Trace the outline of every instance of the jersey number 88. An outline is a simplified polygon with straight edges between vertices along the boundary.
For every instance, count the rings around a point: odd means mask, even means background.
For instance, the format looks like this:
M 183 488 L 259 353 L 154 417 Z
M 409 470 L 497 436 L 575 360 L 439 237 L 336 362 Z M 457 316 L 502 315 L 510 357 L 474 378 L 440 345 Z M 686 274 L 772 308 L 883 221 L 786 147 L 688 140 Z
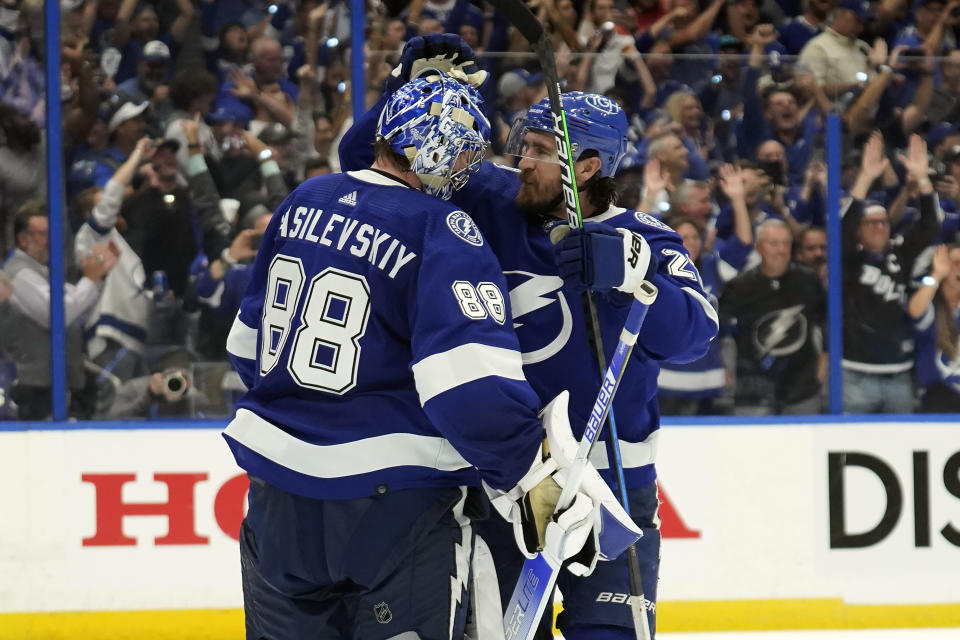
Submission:
M 370 310 L 369 285 L 363 276 L 328 267 L 310 281 L 300 316 L 300 325 L 293 338 L 286 367 L 293 379 L 301 386 L 342 395 L 356 385 L 360 349 L 359 340 L 365 332 Z M 278 254 L 271 264 L 268 277 L 267 290 L 261 327 L 260 374 L 265 376 L 276 366 L 290 333 L 292 320 L 304 289 L 305 271 L 300 259 Z

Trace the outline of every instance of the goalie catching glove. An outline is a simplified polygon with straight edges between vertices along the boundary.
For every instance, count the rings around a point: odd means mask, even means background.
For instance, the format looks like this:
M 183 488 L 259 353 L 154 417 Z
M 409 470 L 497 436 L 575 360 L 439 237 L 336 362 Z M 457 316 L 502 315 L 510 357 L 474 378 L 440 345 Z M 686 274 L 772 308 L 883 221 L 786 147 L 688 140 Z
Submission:
M 596 291 L 607 291 L 614 289 L 632 295 L 640 283 L 651 278 L 658 268 L 658 262 L 649 245 L 642 235 L 625 229 L 619 229 L 603 223 L 588 223 L 580 228 L 571 228 L 567 225 L 558 225 L 551 230 L 551 239 L 555 244 L 554 251 L 559 274 L 568 290 L 577 291 L 588 289 Z
M 393 69 L 385 85 L 385 93 L 393 93 L 402 85 L 423 75 L 429 76 L 431 71 L 438 72 L 462 83 L 470 85 L 478 89 L 487 79 L 488 73 L 477 66 L 474 51 L 459 36 L 452 34 L 432 34 L 425 36 L 417 36 L 410 39 L 402 50 L 400 64 Z
M 617 557 L 643 534 L 619 504 L 592 464 L 588 464 L 582 475 L 579 490 L 567 509 L 555 515 L 556 506 L 578 447 L 570 428 L 568 413 L 569 394 L 565 390 L 546 406 L 540 414 L 546 434 L 542 449 L 537 455 L 527 473 L 514 488 L 506 492 L 484 486 L 494 507 L 513 527 L 515 538 L 521 553 L 532 559 L 539 550 L 548 549 L 560 560 L 566 560 L 568 570 L 579 576 L 590 575 L 599 559 L 610 560 Z

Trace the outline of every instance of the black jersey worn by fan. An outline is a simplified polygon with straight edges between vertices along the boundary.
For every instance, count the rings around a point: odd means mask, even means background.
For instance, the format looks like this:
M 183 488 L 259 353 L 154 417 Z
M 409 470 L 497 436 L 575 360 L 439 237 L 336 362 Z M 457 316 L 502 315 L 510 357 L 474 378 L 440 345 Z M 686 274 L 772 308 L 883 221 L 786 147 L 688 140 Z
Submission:
M 858 242 L 857 234 L 865 209 L 864 201 L 852 198 L 842 213 L 843 243 L 843 259 L 844 337 L 843 368 L 866 373 L 892 374 L 909 371 L 914 365 L 912 326 L 906 315 L 907 289 L 917 257 L 935 241 L 940 229 L 940 209 L 936 194 L 919 196 L 920 218 L 903 234 L 892 238 L 882 254 L 867 253 Z
M 792 263 L 780 278 L 766 277 L 757 266 L 741 274 L 728 283 L 719 301 L 721 321 L 734 325 L 737 338 L 737 405 L 767 405 L 773 400 L 775 410 L 779 412 L 783 407 L 810 399 L 820 392 L 820 383 L 817 376 L 818 361 L 822 351 L 822 341 L 825 316 L 825 292 L 818 276 L 812 270 Z

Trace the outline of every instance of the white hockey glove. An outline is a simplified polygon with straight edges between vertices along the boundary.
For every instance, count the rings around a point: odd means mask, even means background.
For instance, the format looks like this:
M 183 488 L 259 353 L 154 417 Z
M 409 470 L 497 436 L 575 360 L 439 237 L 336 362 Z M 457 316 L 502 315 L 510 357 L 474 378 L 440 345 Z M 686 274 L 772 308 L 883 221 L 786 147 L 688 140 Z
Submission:
M 588 496 L 593 506 L 591 514 L 589 531 L 592 538 L 586 541 L 581 550 L 569 559 L 567 569 L 578 576 L 586 576 L 592 573 L 598 560 L 609 561 L 617 558 L 643 535 L 642 529 L 635 524 L 593 465 L 589 463 L 581 476 L 580 493 Z M 579 444 L 571 438 L 563 447 L 555 449 L 553 456 L 560 469 L 557 475 L 561 484 L 565 484 L 566 471 L 571 466 Z M 595 446 L 603 446 L 600 442 Z
M 540 451 L 532 462 L 530 468 L 515 487 L 505 492 L 485 487 L 492 504 L 505 519 L 513 525 L 515 539 L 522 553 L 529 558 L 533 558 L 546 542 L 546 529 L 551 520 L 562 489 L 553 476 L 558 472 L 558 466 L 550 454 L 551 443 L 550 438 L 551 429 L 547 428 L 547 434 Z M 545 428 L 555 420 L 562 420 L 566 432 L 571 432 L 567 416 L 568 392 L 563 392 L 542 410 L 540 416 Z
M 592 290 L 597 291 L 607 291 L 614 289 L 632 295 L 641 282 L 652 277 L 658 267 L 658 262 L 645 238 L 638 233 L 601 223 L 587 222 L 580 228 L 573 229 L 564 224 L 555 226 L 549 233 L 554 246 L 558 274 L 564 281 L 565 288 L 572 291 Z
M 569 392 L 562 392 L 540 412 L 546 435 L 542 452 L 536 456 L 528 473 L 508 493 L 486 488 L 493 505 L 508 522 L 512 523 L 517 544 L 523 554 L 530 559 L 546 546 L 561 560 L 572 559 L 567 568 L 576 575 L 590 575 L 598 559 L 614 552 L 618 555 L 642 534 L 618 504 L 592 464 L 588 464 L 582 477 L 585 481 L 570 506 L 554 519 L 554 511 L 566 478 L 565 470 L 569 468 L 578 446 L 572 435 L 568 415 Z M 612 501 L 625 522 L 616 527 L 602 509 L 607 501 Z M 604 540 L 603 527 L 615 534 L 605 548 L 600 545 Z M 621 545 L 624 539 L 630 540 L 618 550 L 613 548 L 613 538 Z

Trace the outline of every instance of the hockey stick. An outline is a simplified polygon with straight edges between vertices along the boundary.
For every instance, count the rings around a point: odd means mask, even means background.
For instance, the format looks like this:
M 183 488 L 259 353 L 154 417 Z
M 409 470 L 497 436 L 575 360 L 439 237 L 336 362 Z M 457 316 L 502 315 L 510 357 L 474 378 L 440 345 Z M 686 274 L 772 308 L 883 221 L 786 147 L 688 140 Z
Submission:
M 634 294 L 634 300 L 610 364 L 607 369 L 573 462 L 567 474 L 567 480 L 557 504 L 557 512 L 565 509 L 574 499 L 587 465 L 590 451 L 606 419 L 649 307 L 656 300 L 657 290 L 651 283 L 643 282 Z M 506 640 L 530 640 L 534 634 L 552 593 L 563 561 L 549 545 L 534 558 L 526 560 L 504 616 L 504 630 Z
M 639 558 L 635 542 L 627 548 L 627 560 L 630 588 L 630 602 L 631 616 L 638 640 L 652 640 L 647 613 L 647 605 L 642 583 L 642 576 L 639 564 Z M 609 468 L 615 475 L 620 501 L 627 514 L 631 516 L 615 415 L 611 407 L 608 417 L 609 433 L 606 439 Z M 595 352 L 602 374 L 606 366 L 602 340 L 598 330 L 595 335 Z M 593 314 L 594 326 L 599 326 L 594 306 L 589 309 Z
M 561 177 L 567 218 L 571 227 L 582 227 L 582 217 L 567 124 L 563 109 L 559 81 L 552 44 L 543 26 L 521 0 L 490 0 L 491 4 L 503 13 L 529 43 L 537 56 L 545 79 L 550 102 L 558 155 L 563 162 Z M 559 561 L 549 577 L 549 586 L 544 585 L 532 566 L 541 556 L 526 562 L 510 602 L 504 621 L 507 638 L 529 638 L 539 621 L 556 579 Z M 628 552 L 631 592 L 630 607 L 636 633 L 641 640 L 650 640 L 642 582 L 635 545 L 630 545 Z M 558 504 L 558 509 L 566 508 L 574 495 L 596 436 L 595 431 L 589 439 L 589 424 L 578 452 L 584 455 L 578 470 L 574 469 Z M 584 302 L 600 368 L 604 369 L 604 357 L 595 305 L 590 293 L 585 293 Z M 620 457 L 619 444 L 611 421 L 612 433 L 607 445 L 611 448 L 610 464 L 615 465 L 618 472 L 622 506 L 629 513 Z M 540 592 L 539 607 L 532 619 L 523 625 L 527 632 L 519 636 L 514 629 L 518 614 L 521 618 L 531 602 L 526 598 Z M 647 307 L 655 298 L 657 289 L 646 283 L 654 293 L 645 306 L 638 293 L 617 349 L 619 354 L 634 312 L 642 308 L 641 323 Z M 608 384 L 609 368 L 599 392 L 602 397 Z M 627 360 L 623 360 L 618 374 L 617 385 Z M 537 568 L 542 572 L 547 567 L 540 563 Z M 601 421 L 595 427 L 597 431 L 603 426 Z M 615 354 L 611 368 L 617 363 Z M 522 608 L 518 608 L 522 602 L 527 603 Z

